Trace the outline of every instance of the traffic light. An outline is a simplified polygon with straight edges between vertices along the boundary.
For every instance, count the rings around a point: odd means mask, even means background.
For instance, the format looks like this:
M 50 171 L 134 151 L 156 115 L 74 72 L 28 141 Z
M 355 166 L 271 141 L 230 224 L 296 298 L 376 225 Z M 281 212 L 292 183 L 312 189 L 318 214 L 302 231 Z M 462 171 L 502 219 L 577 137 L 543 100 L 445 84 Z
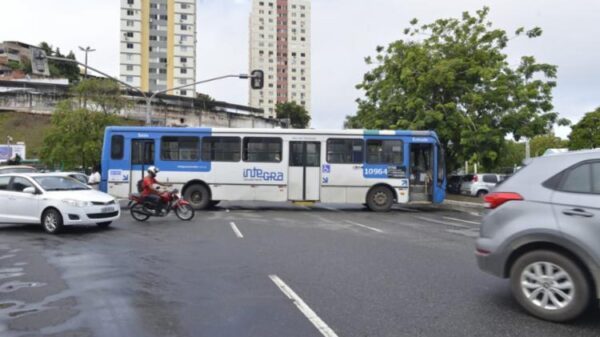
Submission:
M 251 73 L 251 88 L 255 90 L 258 90 L 263 89 L 264 85 L 264 72 L 261 70 L 253 70 Z

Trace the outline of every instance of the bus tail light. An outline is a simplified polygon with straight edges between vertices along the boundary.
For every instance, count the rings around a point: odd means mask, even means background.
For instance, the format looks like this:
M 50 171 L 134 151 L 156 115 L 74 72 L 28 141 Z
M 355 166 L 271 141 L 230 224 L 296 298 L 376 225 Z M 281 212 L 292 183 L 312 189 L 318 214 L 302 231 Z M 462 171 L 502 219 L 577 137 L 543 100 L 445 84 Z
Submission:
M 509 201 L 517 201 L 524 200 L 520 194 L 512 192 L 492 192 L 494 193 L 487 194 L 484 198 L 485 203 L 485 207 L 489 209 L 494 209 L 505 203 Z

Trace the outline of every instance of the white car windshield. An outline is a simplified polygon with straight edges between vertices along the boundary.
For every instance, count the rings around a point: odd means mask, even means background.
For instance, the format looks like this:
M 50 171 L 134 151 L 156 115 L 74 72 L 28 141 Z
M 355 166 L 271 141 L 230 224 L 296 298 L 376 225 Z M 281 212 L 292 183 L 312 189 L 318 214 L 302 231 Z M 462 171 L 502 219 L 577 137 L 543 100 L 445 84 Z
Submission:
M 58 191 L 81 190 L 87 190 L 91 188 L 74 179 L 70 177 L 50 176 L 44 176 L 42 177 L 35 177 L 34 180 L 46 191 Z

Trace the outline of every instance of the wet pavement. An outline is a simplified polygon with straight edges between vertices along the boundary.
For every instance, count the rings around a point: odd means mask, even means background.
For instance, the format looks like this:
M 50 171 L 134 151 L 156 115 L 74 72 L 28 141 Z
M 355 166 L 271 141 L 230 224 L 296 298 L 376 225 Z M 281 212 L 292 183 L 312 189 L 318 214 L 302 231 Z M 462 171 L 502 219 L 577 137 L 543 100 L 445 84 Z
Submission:
M 474 214 L 429 208 L 398 208 L 389 213 L 375 214 L 358 207 L 327 205 L 304 207 L 281 204 L 236 203 L 199 213 L 192 222 L 182 222 L 173 216 L 137 223 L 125 211 L 121 220 L 105 231 L 91 226 L 69 228 L 59 236 L 46 235 L 38 226 L 0 225 L 0 336 L 322 336 L 598 336 L 600 329 L 599 311 L 593 310 L 576 323 L 561 325 L 540 321 L 525 314 L 512 299 L 507 282 L 482 273 L 476 267 L 473 251 L 480 216 Z

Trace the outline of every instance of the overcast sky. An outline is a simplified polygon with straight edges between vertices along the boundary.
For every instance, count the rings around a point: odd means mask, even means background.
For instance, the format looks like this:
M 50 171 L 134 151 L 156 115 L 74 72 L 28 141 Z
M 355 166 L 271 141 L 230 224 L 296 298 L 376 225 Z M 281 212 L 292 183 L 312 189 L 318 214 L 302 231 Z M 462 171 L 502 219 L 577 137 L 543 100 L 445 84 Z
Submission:
M 600 106 L 600 0 L 435 0 L 313 0 L 312 11 L 312 97 L 313 128 L 341 128 L 345 116 L 356 111 L 355 99 L 361 94 L 354 88 L 368 69 L 364 64 L 363 57 L 374 54 L 376 45 L 384 45 L 403 37 L 402 30 L 414 16 L 424 23 L 442 17 L 458 17 L 464 10 L 473 11 L 485 5 L 491 7 L 491 18 L 495 26 L 512 32 L 519 26 L 531 27 L 539 26 L 545 31 L 541 38 L 531 40 L 524 38 L 511 41 L 508 51 L 512 63 L 516 63 L 521 55 L 533 55 L 541 62 L 559 65 L 558 86 L 554 93 L 555 110 L 562 116 L 577 121 L 583 114 Z M 46 41 L 66 52 L 73 49 L 81 60 L 83 55 L 76 47 L 89 45 L 98 50 L 90 58 L 90 64 L 118 76 L 119 58 L 119 0 L 2 0 L 2 18 L 0 22 L 0 40 L 17 40 L 33 44 Z M 251 0 L 198 0 L 198 79 L 230 73 L 248 72 L 248 18 Z M 234 79 L 197 88 L 218 99 L 247 105 L 247 83 Z M 559 128 L 556 134 L 565 137 L 569 129 Z

